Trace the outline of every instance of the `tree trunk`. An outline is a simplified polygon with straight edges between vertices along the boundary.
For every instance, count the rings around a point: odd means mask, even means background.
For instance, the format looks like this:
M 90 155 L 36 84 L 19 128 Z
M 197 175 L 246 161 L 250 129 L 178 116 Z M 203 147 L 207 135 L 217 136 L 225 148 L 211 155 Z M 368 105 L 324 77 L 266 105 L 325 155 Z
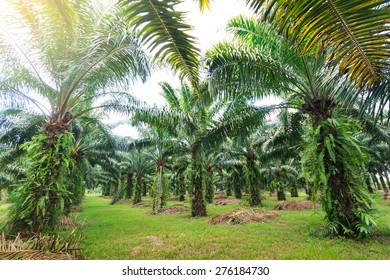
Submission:
M 164 172 L 162 163 L 160 166 L 158 163 L 157 168 L 157 173 L 155 185 L 153 192 L 153 205 L 152 207 L 154 214 L 157 214 L 165 204 L 164 193 L 164 187 L 165 189 L 164 182 Z
M 127 176 L 126 187 L 125 195 L 125 199 L 130 199 L 132 197 L 133 193 L 133 174 L 134 176 L 133 172 L 128 172 Z
M 179 181 L 179 192 L 180 198 L 179 196 L 179 201 L 185 201 L 185 176 L 182 174 L 180 174 Z
M 292 186 L 291 189 L 291 197 L 298 197 L 298 191 L 296 186 Z
M 388 195 L 389 195 L 389 191 L 386 185 L 386 183 L 382 174 L 384 173 L 380 174 L 379 173 L 379 178 L 381 185 L 382 190 L 383 188 L 384 194 L 383 198 L 386 199 L 387 199 Z
M 374 185 L 374 189 L 375 188 L 378 190 L 380 190 L 380 183 L 379 183 L 377 178 L 376 176 L 376 172 L 370 172 L 370 177 Z
M 110 203 L 112 205 L 116 204 L 119 200 L 123 198 L 124 193 L 124 189 L 121 183 L 120 185 L 118 181 L 118 183 L 119 185 L 115 194 L 114 194 L 112 199 Z
M 136 185 L 134 197 L 133 202 L 134 205 L 139 203 L 143 200 L 141 199 L 142 189 L 142 175 L 137 173 L 136 180 Z
M 226 178 L 226 194 L 227 196 L 231 196 L 232 194 L 232 187 L 231 180 L 231 176 L 227 175 Z
M 256 158 L 255 154 L 251 153 L 249 154 L 248 154 L 246 158 L 247 176 L 247 185 L 249 186 L 249 190 L 250 198 L 249 203 L 251 207 L 255 207 L 261 205 L 261 200 L 259 186 L 259 181 L 256 175 L 256 171 L 255 162 Z
M 316 136 L 316 155 L 312 155 L 319 160 L 311 164 L 314 166 L 315 179 L 322 192 L 322 206 L 326 213 L 326 217 L 328 221 L 328 226 L 332 233 L 339 235 L 351 236 L 355 237 L 369 235 L 372 224 L 371 207 L 369 198 L 364 187 L 364 178 L 358 175 L 364 161 L 363 156 L 359 149 L 355 149 L 358 144 L 350 144 L 357 140 L 352 135 L 348 134 L 351 124 L 342 121 L 338 122 L 334 122 L 324 117 L 321 121 L 315 121 L 313 124 L 313 130 L 320 128 L 319 132 Z M 348 129 L 345 124 L 349 124 Z
M 102 189 L 102 195 L 105 196 L 109 196 L 110 194 L 110 186 L 109 184 L 105 184 Z
M 373 188 L 372 187 L 370 177 L 368 173 L 366 173 L 365 177 L 365 181 L 367 189 L 369 192 L 369 193 L 373 194 L 374 192 Z
M 192 159 L 192 178 L 193 192 L 193 196 L 191 208 L 191 213 L 192 217 L 197 217 L 206 216 L 207 214 L 206 207 L 203 196 L 202 170 L 202 166 L 201 161 L 199 158 L 199 156 L 194 153 L 193 152 Z
M 212 166 L 208 164 L 206 164 L 206 177 L 205 181 L 206 185 L 206 192 L 205 199 L 207 203 L 212 203 L 214 198 L 214 190 L 213 173 Z
M 42 233 L 53 229 L 59 223 L 59 218 L 64 212 L 64 205 L 68 205 L 71 203 L 68 188 L 68 178 L 72 171 L 70 166 L 73 166 L 75 153 L 74 146 L 74 138 L 72 134 L 68 132 L 68 127 L 72 117 L 68 112 L 62 119 L 57 114 L 53 114 L 44 127 L 44 133 L 34 136 L 30 142 L 24 144 L 27 150 L 26 159 L 26 177 L 24 181 L 19 181 L 18 186 L 15 192 L 18 194 L 17 199 L 14 204 L 14 210 L 10 212 L 11 217 L 9 223 L 11 232 L 16 234 L 21 233 L 22 236 L 30 236 Z
M 235 172 L 234 172 L 232 176 L 233 190 L 234 190 L 235 198 L 240 199 L 242 198 L 242 194 L 241 183 L 239 179 L 239 174 Z
M 145 181 L 143 181 L 142 186 L 142 196 L 145 196 L 143 197 L 147 196 L 148 191 L 147 186 L 147 182 Z

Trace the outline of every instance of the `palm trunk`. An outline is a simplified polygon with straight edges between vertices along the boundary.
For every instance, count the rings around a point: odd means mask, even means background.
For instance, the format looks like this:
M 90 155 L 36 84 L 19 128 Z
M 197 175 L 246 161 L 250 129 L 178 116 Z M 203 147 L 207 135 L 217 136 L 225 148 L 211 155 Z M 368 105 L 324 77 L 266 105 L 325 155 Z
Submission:
M 136 180 L 136 185 L 134 197 L 133 203 L 134 205 L 139 203 L 143 200 L 141 199 L 142 189 L 142 174 L 137 173 Z
M 102 193 L 103 196 L 109 196 L 110 194 L 110 186 L 111 185 L 107 184 L 103 186 Z
M 212 167 L 210 164 L 206 164 L 206 176 L 205 180 L 206 186 L 206 192 L 205 199 L 207 203 L 212 203 L 214 198 L 214 191 L 213 172 Z
M 386 199 L 387 199 L 387 198 L 389 195 L 389 191 L 386 185 L 386 182 L 385 182 L 383 174 L 386 172 L 381 172 L 383 173 L 379 175 L 380 183 L 381 181 L 381 186 L 384 191 L 384 195 L 383 198 Z
M 235 198 L 240 199 L 242 198 L 242 194 L 241 183 L 239 179 L 239 174 L 236 172 L 234 172 L 232 176 L 233 190 L 234 190 Z
M 366 173 L 365 177 L 365 181 L 367 189 L 369 192 L 369 193 L 373 194 L 374 192 L 373 188 L 372 187 L 370 177 L 368 173 Z
M 68 184 L 67 177 L 74 162 L 74 140 L 73 135 L 68 132 L 68 127 L 72 117 L 68 112 L 63 118 L 59 118 L 58 114 L 54 114 L 44 127 L 44 134 L 34 136 L 31 142 L 25 144 L 27 148 L 27 153 L 26 180 L 20 181 L 17 191 L 20 195 L 15 203 L 14 211 L 11 211 L 10 225 L 12 233 L 21 233 L 22 235 L 29 236 L 42 233 L 48 230 L 52 230 L 58 222 L 60 217 L 63 213 L 65 204 L 69 204 Z
M 291 187 L 291 197 L 298 197 L 298 191 L 296 186 L 295 185 Z
M 126 186 L 125 197 L 126 199 L 130 199 L 132 197 L 133 193 L 133 172 L 128 172 L 127 177 Z
M 179 192 L 180 198 L 179 196 L 179 201 L 185 201 L 185 176 L 182 174 L 180 174 L 179 181 Z
M 376 172 L 370 174 L 375 187 L 376 187 L 377 190 L 381 190 L 380 183 L 378 180 L 377 175 L 376 177 Z
M 247 176 L 247 185 L 249 186 L 249 190 L 250 198 L 249 203 L 251 207 L 255 207 L 261 205 L 261 200 L 259 186 L 259 181 L 257 176 L 256 175 L 256 171 L 255 162 L 256 158 L 255 154 L 251 153 L 249 154 L 248 154 L 246 158 Z
M 331 112 L 329 116 L 324 114 L 321 118 L 318 113 L 314 119 L 313 126 L 314 131 L 319 127 L 320 129 L 316 139 L 317 146 L 316 157 L 320 162 L 315 163 L 316 167 L 317 184 L 321 185 L 322 195 L 322 205 L 326 213 L 326 217 L 328 221 L 329 229 L 334 233 L 338 235 L 355 236 L 364 236 L 369 234 L 373 219 L 371 215 L 371 204 L 364 187 L 364 179 L 357 175 L 362 167 L 363 157 L 361 153 L 357 150 L 347 156 L 349 150 L 355 148 L 350 143 L 356 140 L 348 134 L 347 128 L 329 121 Z M 348 139 L 348 142 L 342 139 Z M 324 162 L 321 163 L 321 157 Z
M 227 175 L 226 178 L 226 194 L 227 196 L 231 196 L 232 194 L 231 176 Z
M 193 192 L 193 196 L 191 208 L 191 213 L 192 217 L 196 217 L 205 216 L 207 215 L 205 202 L 204 201 L 203 195 L 202 170 L 202 166 L 201 161 L 199 157 L 200 156 L 195 153 L 193 153 L 192 158 L 192 178 Z
M 157 214 L 166 203 L 164 192 L 165 187 L 164 184 L 164 173 L 162 160 L 161 162 L 157 164 L 157 174 L 155 186 L 153 193 L 153 210 L 154 214 Z

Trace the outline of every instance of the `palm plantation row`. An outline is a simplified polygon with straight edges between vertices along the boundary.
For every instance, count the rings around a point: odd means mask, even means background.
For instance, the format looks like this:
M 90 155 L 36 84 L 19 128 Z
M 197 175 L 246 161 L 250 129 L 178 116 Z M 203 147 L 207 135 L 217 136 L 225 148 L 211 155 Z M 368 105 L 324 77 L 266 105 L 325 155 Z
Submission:
M 80 204 L 85 188 L 101 187 L 104 195 L 113 195 L 112 204 L 123 198 L 133 198 L 133 203 L 139 203 L 148 192 L 153 198 L 152 209 L 156 215 L 165 204 L 169 193 L 174 192 L 182 201 L 187 193 L 191 198 L 191 216 L 207 216 L 206 203 L 211 203 L 216 188 L 241 198 L 242 192 L 249 193 L 249 206 L 260 207 L 265 191 L 276 191 L 279 200 L 284 200 L 286 190 L 294 197 L 302 187 L 323 206 L 329 231 L 334 234 L 361 237 L 370 235 L 375 227 L 370 191 L 383 188 L 387 195 L 389 183 L 389 127 L 388 48 L 389 9 L 383 1 L 293 1 L 245 1 L 260 18 L 238 17 L 230 20 L 227 29 L 233 39 L 219 43 L 201 55 L 195 45 L 196 39 L 186 33 L 192 27 L 185 23 L 183 14 L 175 10 L 175 1 L 127 1 L 107 7 L 84 1 L 63 1 L 58 5 L 45 1 L 9 2 L 20 16 L 7 18 L 8 28 L 0 36 L 1 61 L 0 96 L 4 109 L 1 115 L 0 178 L 1 188 L 7 189 L 13 204 L 7 226 L 10 233 L 35 234 L 53 229 L 60 215 L 69 213 L 72 205 Z M 181 77 L 182 84 L 178 89 L 161 82 L 161 93 L 167 103 L 163 108 L 147 106 L 128 93 L 131 83 L 138 79 L 145 81 L 150 75 L 152 68 L 162 64 L 167 65 Z M 127 114 L 132 125 L 139 127 L 141 138 L 136 140 L 114 136 L 101 120 L 111 112 Z M 259 106 L 257 102 L 267 96 L 278 96 L 282 101 L 278 106 Z M 208 0 L 199 1 L 201 9 L 211 6 Z

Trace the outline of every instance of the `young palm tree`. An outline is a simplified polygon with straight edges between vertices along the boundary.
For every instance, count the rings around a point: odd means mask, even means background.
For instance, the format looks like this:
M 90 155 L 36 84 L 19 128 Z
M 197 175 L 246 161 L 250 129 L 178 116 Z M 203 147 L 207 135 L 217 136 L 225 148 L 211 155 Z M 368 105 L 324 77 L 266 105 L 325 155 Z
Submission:
M 156 215 L 160 211 L 162 207 L 166 205 L 166 202 L 168 194 L 168 188 L 166 184 L 166 166 L 168 163 L 168 157 L 172 152 L 173 146 L 172 139 L 169 134 L 164 131 L 162 127 L 157 127 L 153 130 L 149 130 L 143 129 L 141 138 L 135 141 L 132 146 L 136 148 L 145 150 L 146 148 L 149 153 L 151 159 L 154 163 L 155 167 L 153 189 L 152 196 L 153 194 L 153 203 L 152 205 L 153 211 Z M 137 115 L 136 114 L 132 120 L 134 125 L 137 125 Z

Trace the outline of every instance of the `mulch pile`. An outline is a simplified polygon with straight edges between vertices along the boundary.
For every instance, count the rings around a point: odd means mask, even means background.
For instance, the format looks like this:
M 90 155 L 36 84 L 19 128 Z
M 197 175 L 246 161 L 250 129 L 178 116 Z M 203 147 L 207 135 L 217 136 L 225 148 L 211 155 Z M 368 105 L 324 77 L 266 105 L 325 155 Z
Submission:
M 141 202 L 142 203 L 139 203 L 132 206 L 135 208 L 141 208 L 150 207 L 151 205 L 150 204 Z
M 214 204 L 214 205 L 219 206 L 227 205 L 236 204 L 240 203 L 240 200 L 238 199 L 221 199 L 217 200 Z
M 121 204 L 131 204 L 132 202 L 132 200 L 130 199 L 122 199 L 118 200 L 118 203 Z
M 215 194 L 214 199 L 218 200 L 219 199 L 228 199 L 228 196 L 222 191 L 217 191 Z
M 294 211 L 298 211 L 305 210 L 314 209 L 314 206 L 312 202 L 307 200 L 303 201 L 285 201 L 281 202 L 277 205 L 272 208 L 275 210 L 281 210 Z
M 249 224 L 254 223 L 265 222 L 270 219 L 275 218 L 280 215 L 272 211 L 265 211 L 261 209 L 257 208 L 245 207 L 241 207 L 239 208 L 233 209 L 223 214 L 216 216 L 209 220 L 208 225 L 228 225 Z
M 190 208 L 184 205 L 180 204 L 176 204 L 176 205 L 167 206 L 163 208 L 159 211 L 159 214 L 167 215 L 172 214 L 180 214 L 184 212 L 186 212 L 190 210 Z

